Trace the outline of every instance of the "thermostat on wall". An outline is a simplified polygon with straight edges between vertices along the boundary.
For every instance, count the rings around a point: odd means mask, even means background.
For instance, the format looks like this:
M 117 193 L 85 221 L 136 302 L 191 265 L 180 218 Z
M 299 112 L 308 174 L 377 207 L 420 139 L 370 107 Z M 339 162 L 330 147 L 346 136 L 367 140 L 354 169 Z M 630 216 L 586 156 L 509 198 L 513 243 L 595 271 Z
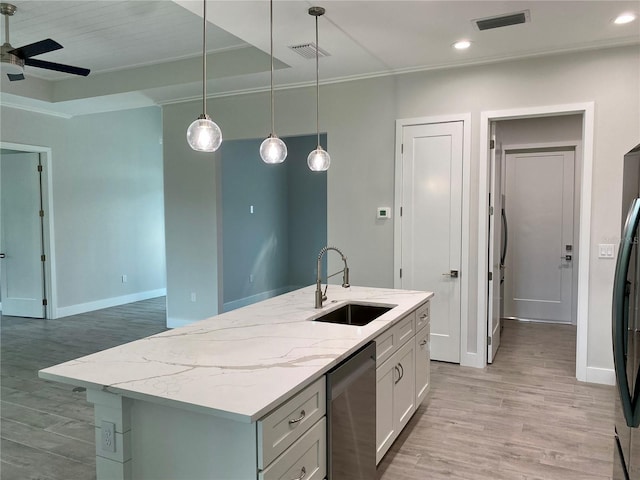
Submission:
M 378 207 L 377 210 L 377 218 L 380 219 L 390 219 L 391 217 L 391 211 L 390 207 Z

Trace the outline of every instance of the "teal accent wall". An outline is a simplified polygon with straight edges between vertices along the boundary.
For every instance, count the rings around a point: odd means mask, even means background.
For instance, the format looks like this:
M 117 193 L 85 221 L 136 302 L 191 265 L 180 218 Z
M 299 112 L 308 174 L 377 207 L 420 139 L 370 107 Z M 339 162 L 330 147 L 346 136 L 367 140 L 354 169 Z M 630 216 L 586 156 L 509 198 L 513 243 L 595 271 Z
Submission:
M 262 139 L 231 140 L 223 142 L 221 149 L 222 173 L 223 307 L 226 311 L 298 288 L 315 282 L 317 253 L 327 243 L 327 172 L 311 172 L 306 165 L 307 154 L 316 147 L 316 136 L 283 137 L 288 147 L 288 157 L 282 165 L 266 165 L 259 157 L 259 149 Z M 326 134 L 320 139 L 326 147 Z

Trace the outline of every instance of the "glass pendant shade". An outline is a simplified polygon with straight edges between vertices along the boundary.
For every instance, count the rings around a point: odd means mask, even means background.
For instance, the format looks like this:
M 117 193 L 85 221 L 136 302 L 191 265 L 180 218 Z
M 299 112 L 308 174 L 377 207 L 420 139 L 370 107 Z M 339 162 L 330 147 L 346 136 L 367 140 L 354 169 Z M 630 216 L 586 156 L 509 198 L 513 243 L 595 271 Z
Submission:
M 191 123 L 187 131 L 187 141 L 191 148 L 196 151 L 209 152 L 213 152 L 218 149 L 222 141 L 222 134 L 218 125 L 210 119 L 209 115 L 203 115 Z
M 324 171 L 328 170 L 331 162 L 330 155 L 318 145 L 317 149 L 313 150 L 308 156 L 307 160 L 308 166 L 312 171 Z
M 263 161 L 268 164 L 275 164 L 282 163 L 288 154 L 286 144 L 279 138 L 272 134 L 261 143 L 260 150 L 260 156 Z

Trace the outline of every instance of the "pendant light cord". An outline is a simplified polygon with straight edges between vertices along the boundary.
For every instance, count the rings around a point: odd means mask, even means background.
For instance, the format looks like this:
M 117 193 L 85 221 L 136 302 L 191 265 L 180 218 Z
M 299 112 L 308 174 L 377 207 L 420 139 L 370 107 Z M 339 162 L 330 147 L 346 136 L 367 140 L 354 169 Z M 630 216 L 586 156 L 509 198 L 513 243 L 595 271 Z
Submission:
M 275 122 L 274 117 L 274 68 L 273 43 L 273 0 L 270 0 L 270 42 L 271 64 L 270 80 L 271 82 L 271 132 L 274 137 L 275 135 L 275 130 L 274 126 Z
M 206 29 L 207 25 L 206 14 L 206 0 L 203 0 L 203 63 L 202 61 L 203 67 L 203 115 L 206 116 Z
M 318 28 L 318 16 L 315 17 L 316 29 L 316 88 L 316 94 L 317 110 L 316 108 L 317 114 L 317 142 L 318 148 L 320 148 L 320 144 L 319 121 L 319 51 Z

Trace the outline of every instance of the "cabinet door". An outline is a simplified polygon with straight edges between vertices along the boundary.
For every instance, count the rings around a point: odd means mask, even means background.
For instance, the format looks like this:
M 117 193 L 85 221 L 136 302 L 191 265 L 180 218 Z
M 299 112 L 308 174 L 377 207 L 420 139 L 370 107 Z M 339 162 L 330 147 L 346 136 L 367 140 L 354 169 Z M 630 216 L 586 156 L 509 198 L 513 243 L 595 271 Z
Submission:
M 416 359 L 415 363 L 416 373 L 416 384 L 415 388 L 416 396 L 415 406 L 418 408 L 427 395 L 430 385 L 430 354 L 429 337 L 430 331 L 428 323 L 415 337 L 415 345 Z
M 377 465 L 393 442 L 396 436 L 396 431 L 394 427 L 394 385 L 399 376 L 399 370 L 394 356 L 376 369 L 376 378 L 377 382 L 376 391 L 376 463 Z
M 394 385 L 393 399 L 394 427 L 396 432 L 400 432 L 408 422 L 415 411 L 416 406 L 415 401 L 415 341 L 409 341 L 389 360 L 394 360 L 400 372 L 400 377 L 396 381 Z

